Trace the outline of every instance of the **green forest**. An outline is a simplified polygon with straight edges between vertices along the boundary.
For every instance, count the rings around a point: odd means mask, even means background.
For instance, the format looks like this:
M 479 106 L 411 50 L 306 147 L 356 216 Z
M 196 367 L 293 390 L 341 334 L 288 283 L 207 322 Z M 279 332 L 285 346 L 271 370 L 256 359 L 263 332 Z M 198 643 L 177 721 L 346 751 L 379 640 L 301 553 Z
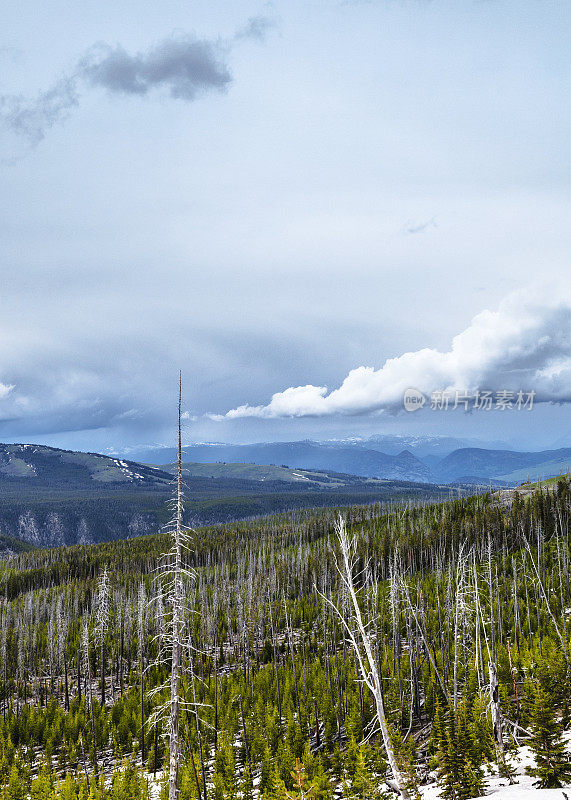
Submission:
M 255 520 L 182 531 L 178 549 L 172 532 L 95 545 L 30 550 L 4 559 L 0 579 L 0 800 L 172 798 L 169 773 L 176 761 L 177 795 L 183 800 L 306 800 L 414 798 L 428 781 L 437 780 L 441 797 L 456 800 L 483 795 L 490 773 L 513 781 L 516 750 L 525 743 L 534 752 L 536 785 L 556 788 L 571 779 L 571 763 L 565 747 L 565 732 L 571 725 L 571 544 L 569 538 L 571 483 L 565 478 L 528 494 L 493 493 L 436 503 L 399 502 L 291 512 Z M 176 690 L 179 716 L 175 758 L 170 715 Z

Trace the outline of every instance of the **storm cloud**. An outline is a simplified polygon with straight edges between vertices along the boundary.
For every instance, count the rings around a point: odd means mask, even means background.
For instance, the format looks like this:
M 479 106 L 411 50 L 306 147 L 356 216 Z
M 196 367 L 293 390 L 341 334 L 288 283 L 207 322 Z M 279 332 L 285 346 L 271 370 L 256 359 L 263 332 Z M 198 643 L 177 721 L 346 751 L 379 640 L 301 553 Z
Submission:
M 47 4 L 7 4 L 5 38 L 22 56 L 1 52 L 0 167 L 3 201 L 0 219 L 0 439 L 88 449 L 171 442 L 176 424 L 177 372 L 182 368 L 189 437 L 196 441 L 251 441 L 362 436 L 406 428 L 406 433 L 456 433 L 489 441 L 509 437 L 516 450 L 568 436 L 570 405 L 537 404 L 532 414 L 398 414 L 404 388 L 439 389 L 448 385 L 535 389 L 542 398 L 566 400 L 569 385 L 567 344 L 570 295 L 554 290 L 499 305 L 511 289 L 568 275 L 569 199 L 562 188 L 561 160 L 570 156 L 566 109 L 568 6 L 530 7 L 524 19 L 515 5 L 372 3 L 357 10 L 323 3 L 245 2 L 234 4 L 156 4 L 89 6 L 49 0 Z M 47 141 L 27 157 L 2 164 L 2 155 L 26 154 L 45 135 Z M 254 16 L 260 11 L 281 22 L 277 33 L 268 19 Z
M 397 411 L 402 409 L 404 391 L 413 387 L 428 395 L 435 391 L 534 391 L 538 402 L 571 402 L 571 295 L 554 292 L 541 300 L 533 290 L 515 292 L 503 300 L 496 311 L 484 310 L 475 317 L 469 327 L 454 337 L 450 350 L 446 352 L 426 348 L 388 359 L 379 370 L 364 365 L 351 370 L 339 388 L 329 392 L 326 386 L 307 385 L 291 387 L 274 394 L 270 402 L 263 406 L 242 405 L 229 411 L 222 418 L 232 419 L 248 417 L 268 418 L 364 414 L 381 411 Z

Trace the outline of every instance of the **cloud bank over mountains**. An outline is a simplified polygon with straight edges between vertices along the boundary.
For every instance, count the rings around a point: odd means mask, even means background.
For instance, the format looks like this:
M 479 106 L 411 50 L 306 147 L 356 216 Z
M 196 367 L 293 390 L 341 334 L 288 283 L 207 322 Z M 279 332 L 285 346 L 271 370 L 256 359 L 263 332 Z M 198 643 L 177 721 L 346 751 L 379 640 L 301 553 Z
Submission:
M 351 370 L 338 389 L 328 392 L 328 387 L 315 385 L 293 386 L 274 394 L 267 405 L 241 405 L 222 415 L 212 415 L 213 419 L 302 417 L 340 415 L 359 415 L 385 411 L 396 412 L 402 409 L 404 392 L 412 386 L 429 396 L 434 391 L 519 390 L 536 392 L 535 402 L 571 402 L 571 293 L 567 291 L 540 292 L 529 288 L 510 295 L 502 301 L 496 311 L 485 310 L 474 317 L 470 326 L 453 338 L 450 350 L 446 352 L 425 348 L 388 359 L 379 370 L 364 365 Z
M 141 332 L 131 335 L 124 331 L 119 344 L 116 334 L 78 339 L 65 346 L 19 335 L 7 326 L 0 347 L 0 435 L 21 438 L 64 432 L 105 430 L 138 441 L 153 437 L 170 424 L 177 366 L 182 365 L 184 375 L 189 377 L 192 396 L 189 418 L 193 431 L 207 424 L 217 429 L 220 421 L 242 431 L 260 420 L 313 417 L 336 419 L 368 415 L 372 422 L 380 412 L 392 414 L 403 410 L 403 393 L 412 386 L 428 395 L 433 391 L 450 389 L 536 392 L 535 402 L 571 403 L 571 293 L 562 291 L 544 295 L 529 290 L 508 296 L 495 311 L 481 311 L 466 329 L 453 338 L 449 351 L 425 348 L 389 359 L 378 369 L 364 365 L 350 371 L 340 386 L 332 391 L 320 385 L 294 386 L 275 394 L 267 405 L 239 405 L 225 414 L 204 414 L 213 404 L 227 408 L 253 386 L 259 386 L 261 377 L 232 350 L 188 330 L 168 330 L 162 342 Z M 266 348 L 279 352 L 292 346 L 292 342 L 266 338 Z M 280 371 L 277 367 L 265 385 L 268 395 Z M 249 340 L 238 347 L 241 351 L 251 344 Z M 10 343 L 20 340 L 17 350 Z M 303 369 L 312 368 L 309 359 Z

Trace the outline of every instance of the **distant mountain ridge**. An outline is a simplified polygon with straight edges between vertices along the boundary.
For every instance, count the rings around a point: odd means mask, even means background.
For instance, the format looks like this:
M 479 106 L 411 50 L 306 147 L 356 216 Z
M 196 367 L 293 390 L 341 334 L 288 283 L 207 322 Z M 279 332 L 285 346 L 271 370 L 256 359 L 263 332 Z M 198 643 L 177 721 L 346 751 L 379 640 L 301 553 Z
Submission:
M 172 486 L 172 476 L 161 470 L 118 458 L 111 458 L 99 454 L 70 451 L 36 444 L 0 444 L 0 534 L 38 546 L 86 543 L 147 533 L 167 521 L 163 508 Z
M 449 454 L 433 468 L 433 475 L 435 479 L 446 482 L 461 479 L 465 476 L 472 476 L 480 479 L 499 478 L 509 482 L 513 473 L 529 470 L 532 477 L 536 476 L 551 477 L 547 472 L 558 474 L 562 471 L 560 465 L 566 462 L 571 466 L 571 448 L 562 448 L 558 450 L 548 450 L 536 452 L 514 451 L 507 450 L 501 451 L 476 448 L 463 448 Z M 548 464 L 558 464 L 550 468 L 542 468 Z
M 458 449 L 472 447 L 484 447 L 490 449 L 507 449 L 507 445 L 503 442 L 498 441 L 490 442 L 480 442 L 476 440 L 439 435 L 385 434 L 375 434 L 368 437 L 356 437 L 337 441 L 347 444 L 381 451 L 390 455 L 395 455 L 406 449 L 418 458 L 424 461 L 426 457 L 437 459 L 441 458 Z
M 291 468 L 322 469 L 365 477 L 422 482 L 431 482 L 430 468 L 406 449 L 397 455 L 389 455 L 380 451 L 350 444 L 328 442 L 322 443 L 309 441 L 274 443 L 262 443 L 250 445 L 201 444 L 183 447 L 184 461 L 200 463 L 214 463 L 218 462 L 286 465 Z M 162 465 L 173 462 L 177 456 L 174 447 L 161 449 L 136 452 L 139 459 L 147 463 Z
M 386 437 L 381 436 L 364 439 L 318 442 L 310 441 L 266 443 L 239 445 L 216 443 L 202 443 L 183 447 L 185 461 L 200 463 L 239 463 L 284 465 L 290 468 L 323 469 L 366 477 L 434 483 L 480 483 L 492 479 L 500 483 L 511 483 L 528 478 L 526 470 L 530 470 L 530 477 L 548 477 L 563 473 L 571 462 L 571 448 L 535 452 L 471 447 L 461 447 L 447 453 L 447 448 L 458 441 L 450 437 L 436 438 L 432 441 L 418 439 L 416 454 L 405 448 L 396 454 L 387 454 L 376 448 L 381 447 Z M 175 454 L 174 448 L 158 448 L 135 453 L 140 460 L 161 466 L 174 460 Z M 392 437 L 392 444 L 402 444 L 405 437 Z M 442 457 L 437 454 L 438 450 L 445 453 Z M 422 449 L 424 455 L 417 454 Z
M 15 444 L 0 444 L 0 551 L 17 549 L 17 540 L 42 547 L 120 539 L 159 531 L 170 519 L 168 501 L 173 489 L 173 476 L 168 471 L 121 458 L 65 450 L 41 445 Z M 225 522 L 294 509 L 321 506 L 339 506 L 393 499 L 438 499 L 446 495 L 447 489 L 418 481 L 378 480 L 322 469 L 316 472 L 279 468 L 265 468 L 257 473 L 242 469 L 211 469 L 211 473 L 191 474 L 186 470 L 186 524 L 197 525 Z M 393 472 L 395 459 L 374 453 L 376 462 L 385 458 Z M 409 457 L 405 455 L 396 461 L 404 472 Z M 355 454 L 366 463 L 368 455 L 356 449 Z

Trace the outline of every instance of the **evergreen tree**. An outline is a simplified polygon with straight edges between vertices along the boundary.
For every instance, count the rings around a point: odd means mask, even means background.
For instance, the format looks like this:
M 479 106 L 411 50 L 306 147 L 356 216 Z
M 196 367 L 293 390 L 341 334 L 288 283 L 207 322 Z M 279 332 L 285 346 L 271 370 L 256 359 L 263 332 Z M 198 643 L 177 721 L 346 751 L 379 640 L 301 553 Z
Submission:
M 30 792 L 30 800 L 49 800 L 53 797 L 54 783 L 53 776 L 48 764 L 44 763 L 37 777 L 32 782 Z
M 546 686 L 546 681 L 540 679 L 536 682 L 533 705 L 531 711 L 531 726 L 533 735 L 529 745 L 535 756 L 536 766 L 527 768 L 526 773 L 539 778 L 535 786 L 543 788 L 557 788 L 571 780 L 571 762 L 562 737 L 562 725 L 557 719 L 557 708 L 552 694 Z
M 464 704 L 459 704 L 457 716 L 451 711 L 439 716 L 437 730 L 433 737 L 434 746 L 438 748 L 436 754 L 436 759 L 438 774 L 438 781 L 442 789 L 441 796 L 444 800 L 465 800 L 482 795 L 484 791 L 483 775 L 477 747 L 475 745 L 467 713 Z
M 241 800 L 253 800 L 253 792 L 254 788 L 253 784 L 252 773 L 249 764 L 247 764 L 244 769 L 242 775 L 240 787 L 241 793 Z
M 289 800 L 312 800 L 315 796 L 315 787 L 310 785 L 302 763 L 299 758 L 296 758 L 294 769 L 291 772 L 291 777 L 293 780 L 293 790 L 286 792 L 286 795 Z
M 261 794 L 268 797 L 272 797 L 274 795 L 276 787 L 275 782 L 275 768 L 269 747 L 265 744 L 263 752 L 261 767 L 259 790 Z
M 315 760 L 315 768 L 311 783 L 315 800 L 331 800 L 333 793 L 333 787 L 330 779 L 326 772 L 322 759 L 318 756 Z
M 381 800 L 388 795 L 382 788 L 381 783 L 382 779 L 374 777 L 366 758 L 364 747 L 359 747 L 356 753 L 353 776 L 344 786 L 344 795 L 348 798 L 353 798 L 356 800 Z
M 2 796 L 2 800 L 26 800 L 27 794 L 27 789 L 25 776 L 18 767 L 17 763 L 14 763 L 10 771 L 7 785 Z
M 446 749 L 447 745 L 447 732 L 444 712 L 439 698 L 437 698 L 435 704 L 434 717 L 432 723 L 430 738 L 428 744 L 429 754 L 433 757 L 432 765 L 438 767 L 439 762 L 439 758 Z

